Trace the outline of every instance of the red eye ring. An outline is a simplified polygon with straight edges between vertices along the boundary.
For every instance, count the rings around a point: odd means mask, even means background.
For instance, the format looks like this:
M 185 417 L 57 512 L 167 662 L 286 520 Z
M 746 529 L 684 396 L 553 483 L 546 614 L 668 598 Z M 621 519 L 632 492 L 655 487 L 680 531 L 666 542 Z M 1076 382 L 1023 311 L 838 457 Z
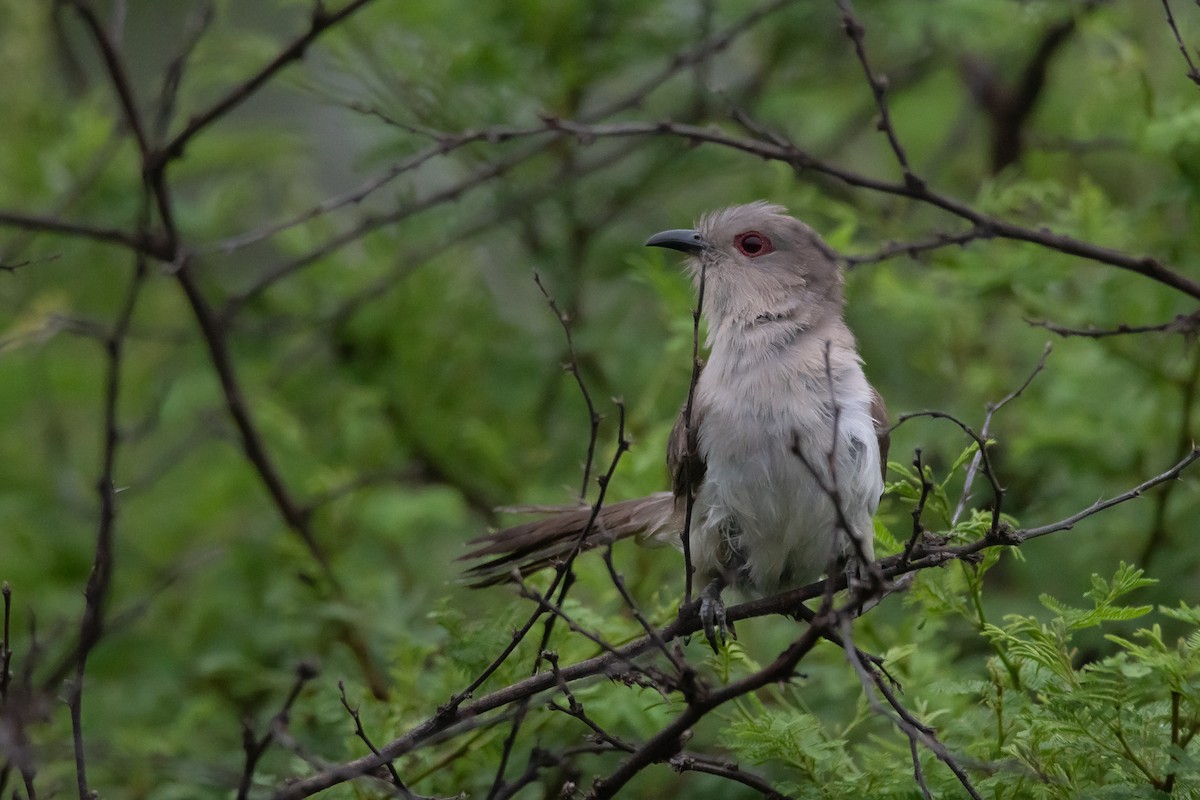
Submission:
M 773 252 L 775 248 L 768 237 L 757 231 L 748 231 L 737 235 L 734 240 L 734 244 L 738 251 L 749 258 L 753 258 Z

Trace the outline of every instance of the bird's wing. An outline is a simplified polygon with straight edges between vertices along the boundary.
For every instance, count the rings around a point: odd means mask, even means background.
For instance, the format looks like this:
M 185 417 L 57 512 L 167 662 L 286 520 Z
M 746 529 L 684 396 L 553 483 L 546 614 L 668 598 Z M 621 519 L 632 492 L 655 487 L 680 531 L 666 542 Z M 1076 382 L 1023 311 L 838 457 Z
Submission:
M 871 387 L 872 397 L 871 414 L 878 442 L 880 457 L 880 465 L 884 480 L 886 481 L 887 463 L 887 458 L 890 445 L 890 430 L 887 410 L 884 400 L 877 390 Z

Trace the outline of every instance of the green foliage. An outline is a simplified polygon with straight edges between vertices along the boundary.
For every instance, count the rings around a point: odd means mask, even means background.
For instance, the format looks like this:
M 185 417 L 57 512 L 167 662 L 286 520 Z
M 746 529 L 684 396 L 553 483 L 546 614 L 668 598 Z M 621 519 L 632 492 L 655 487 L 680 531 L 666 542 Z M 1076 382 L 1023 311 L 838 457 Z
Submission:
M 581 376 L 602 419 L 592 475 L 614 457 L 620 396 L 634 448 L 621 458 L 607 496 L 617 500 L 665 488 L 662 451 L 691 374 L 693 292 L 672 258 L 639 248 L 647 235 L 723 205 L 765 197 L 788 206 L 846 254 L 963 230 L 964 223 L 925 203 L 849 187 L 821 173 L 664 136 L 590 140 L 520 132 L 549 116 L 617 123 L 673 119 L 746 135 L 729 117 L 734 108 L 829 163 L 886 181 L 900 174 L 834 3 L 786 3 L 718 48 L 696 48 L 757 7 L 736 1 L 376 0 L 191 141 L 165 174 L 190 271 L 217 313 L 252 424 L 339 580 L 335 592 L 252 466 L 174 264 L 150 261 L 120 367 L 114 566 L 105 633 L 89 660 L 82 713 L 90 780 L 102 798 L 230 797 L 243 768 L 242 721 L 262 736 L 306 660 L 321 666 L 290 709 L 291 746 L 275 741 L 257 768 L 253 797 L 314 769 L 300 754 L 334 763 L 366 753 L 337 695 L 340 680 L 377 745 L 427 719 L 494 659 L 532 609 L 506 588 L 469 592 L 455 583 L 464 541 L 514 518 L 494 506 L 576 502 L 590 430 L 561 329 L 530 277 L 535 270 L 569 319 Z M 936 732 L 988 798 L 1196 796 L 1199 722 L 1196 482 L 1187 476 L 1067 531 L 919 573 L 909 590 L 856 621 L 856 643 L 885 657 L 906 705 Z M 1200 99 L 1156 3 L 859 1 L 872 67 L 887 76 L 893 121 L 915 171 L 949 198 L 1021 225 L 1070 235 L 1191 273 L 1200 259 Z M 125 246 L 3 222 L 0 238 L 0 578 L 12 586 L 13 673 L 39 689 L 28 728 L 40 796 L 70 795 L 76 782 L 59 663 L 69 663 L 98 532 L 107 338 L 122 306 L 135 259 Z M 870 377 L 896 414 L 936 407 L 980 430 L 986 408 L 1025 381 L 1051 335 L 1026 319 L 1075 327 L 1160 324 L 1195 310 L 1195 300 L 1136 274 L 1022 242 L 993 238 L 855 267 L 847 276 L 848 313 Z M 1058 339 L 1044 371 L 995 417 L 987 435 L 1008 526 L 1051 523 L 1162 471 L 1197 439 L 1198 350 L 1187 336 L 1155 335 Z M 0 211 L 110 230 L 134 231 L 144 188 L 143 168 L 101 58 L 70 4 L 0 0 Z M 793 797 L 917 798 L 908 740 L 872 706 L 842 651 L 825 642 L 800 664 L 804 678 L 745 697 L 694 726 L 687 749 L 737 758 Z M 921 417 L 894 430 L 887 495 L 875 524 L 880 554 L 901 554 L 913 531 L 911 512 L 929 484 L 920 526 L 932 542 L 969 543 L 991 528 L 992 486 L 978 473 L 960 513 L 964 477 L 978 450 L 953 423 Z M 308 26 L 313 2 L 221 3 L 186 63 L 168 135 L 254 74 Z M 183 3 L 97 4 L 118 36 L 135 103 L 151 130 L 169 68 L 200 21 Z M 989 74 L 1010 90 L 1050 26 L 1074 19 L 1022 135 L 1022 158 L 996 174 L 988 164 L 992 121 L 968 88 Z M 508 732 L 504 719 L 404 756 L 396 765 L 418 794 L 487 796 Z M 680 712 L 680 697 L 600 679 L 571 687 L 589 714 L 618 736 L 640 743 Z M 740 639 L 713 657 L 698 636 L 684 650 L 712 685 L 726 685 L 770 662 L 798 633 L 789 619 L 739 622 Z M 613 643 L 641 634 L 597 557 L 584 557 L 564 609 L 580 626 Z M 614 558 L 638 604 L 655 624 L 672 620 L 683 590 L 677 553 L 618 547 Z M 585 742 L 589 728 L 535 698 L 508 770 L 516 775 L 537 746 L 563 748 Z M 727 781 L 652 766 L 628 796 L 755 797 Z M 476 695 L 522 680 L 535 666 L 541 623 Z M 963 796 L 953 774 L 922 744 L 919 763 L 935 797 Z M 564 665 L 595 655 L 598 646 L 558 624 L 549 645 Z M 564 766 L 518 796 L 554 795 L 577 774 Z M 1200 18 L 1187 3 L 1174 3 L 1184 42 L 1200 43 Z M 584 776 L 609 773 L 622 755 L 586 753 L 577 762 Z M 494 135 L 454 150 L 444 137 L 483 128 Z M 326 797 L 373 796 L 366 783 L 331 790 Z M 0 769 L 7 748 L 11 704 L 0 717 Z
M 947 628 L 926 622 L 948 614 L 942 596 L 956 593 L 953 568 L 926 574 L 926 582 L 940 588 L 912 595 L 906 621 L 890 628 L 873 626 L 857 640 L 905 640 L 905 649 L 886 653 L 888 669 L 904 687 L 899 697 L 968 767 L 974 786 L 987 798 L 1157 797 L 1171 789 L 1184 798 L 1200 790 L 1200 763 L 1193 740 L 1200 727 L 1200 609 L 1184 606 L 1176 609 L 1121 605 L 1118 600 L 1153 583 L 1124 563 L 1110 581 L 1094 576 L 1089 609 L 1079 610 L 1046 597 L 1049 619 L 1011 614 L 1002 626 L 986 625 L 985 634 L 997 649 L 992 657 L 963 660 L 951 674 L 944 663 Z M 835 653 L 806 664 L 807 679 L 797 689 L 776 693 L 768 700 L 747 700 L 726 716 L 723 740 L 746 762 L 767 766 L 782 790 L 802 799 L 865 796 L 890 798 L 914 797 L 910 754 L 904 734 L 872 713 L 864 699 L 830 717 L 828 707 L 815 714 L 803 698 L 816 699 L 829 671 L 850 672 L 844 658 Z M 1151 614 L 1184 623 L 1172 644 L 1157 621 L 1126 636 L 1106 635 L 1118 648 L 1105 655 L 1082 655 L 1074 644 L 1075 632 L 1095 625 L 1105 629 Z M 922 750 L 922 770 L 935 796 L 961 796 L 962 790 L 946 767 Z

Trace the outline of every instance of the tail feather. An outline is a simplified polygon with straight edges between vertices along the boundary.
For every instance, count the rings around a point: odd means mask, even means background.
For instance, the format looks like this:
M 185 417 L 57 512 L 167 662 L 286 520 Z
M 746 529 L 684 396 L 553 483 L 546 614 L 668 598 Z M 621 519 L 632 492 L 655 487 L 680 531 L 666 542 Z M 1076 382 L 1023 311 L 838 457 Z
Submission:
M 675 514 L 674 499 L 670 493 L 664 492 L 645 497 L 604 506 L 589 530 L 588 524 L 592 517 L 593 508 L 573 508 L 475 539 L 470 544 L 479 545 L 459 559 L 466 560 L 493 557 L 467 569 L 464 576 L 470 586 L 479 587 L 492 585 L 510 580 L 513 568 L 525 575 L 561 562 L 578 546 L 580 551 L 591 549 L 602 544 L 634 536 L 641 538 L 658 537 L 671 528 Z

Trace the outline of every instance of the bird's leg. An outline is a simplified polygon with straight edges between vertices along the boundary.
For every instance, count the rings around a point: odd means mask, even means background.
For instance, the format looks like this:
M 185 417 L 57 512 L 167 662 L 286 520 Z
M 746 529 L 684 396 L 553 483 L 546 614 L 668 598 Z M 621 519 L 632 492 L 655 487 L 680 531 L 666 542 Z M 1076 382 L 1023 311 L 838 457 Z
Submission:
M 721 594 L 726 585 L 726 579 L 722 576 L 718 576 L 709 582 L 700 593 L 700 607 L 699 612 L 706 639 L 715 653 L 719 652 L 717 634 L 719 630 L 721 645 L 726 641 L 728 631 L 736 640 L 736 632 L 726 618 L 726 610 Z

